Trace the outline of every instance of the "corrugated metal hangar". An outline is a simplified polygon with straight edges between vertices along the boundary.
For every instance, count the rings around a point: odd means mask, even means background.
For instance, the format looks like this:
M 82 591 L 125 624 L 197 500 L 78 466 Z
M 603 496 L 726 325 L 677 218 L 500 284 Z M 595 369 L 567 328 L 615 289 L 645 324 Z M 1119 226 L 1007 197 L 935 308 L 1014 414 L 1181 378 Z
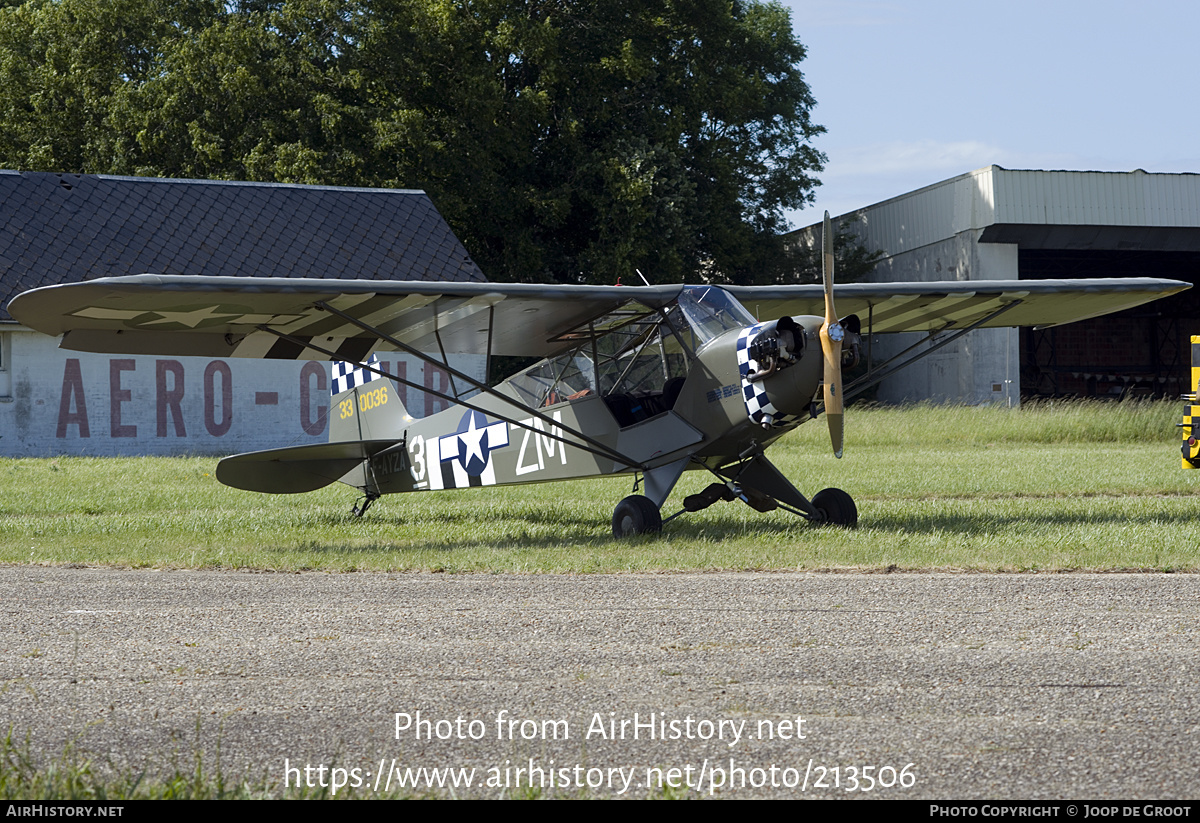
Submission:
M 857 234 L 865 247 L 885 254 L 868 281 L 1048 279 L 1151 276 L 1197 282 L 1200 271 L 1200 175 L 1063 171 L 1009 170 L 992 165 L 836 218 Z M 1066 326 L 1037 330 L 978 330 L 947 346 L 879 386 L 879 401 L 924 400 L 1016 404 L 1021 398 L 1075 396 L 1099 397 L 1150 396 L 1176 397 L 1187 388 L 1189 335 L 1200 334 L 1200 290 L 1195 289 L 1135 310 Z M 883 358 L 913 343 L 911 334 L 873 340 L 876 358 Z M 795 233 L 809 243 L 819 226 Z

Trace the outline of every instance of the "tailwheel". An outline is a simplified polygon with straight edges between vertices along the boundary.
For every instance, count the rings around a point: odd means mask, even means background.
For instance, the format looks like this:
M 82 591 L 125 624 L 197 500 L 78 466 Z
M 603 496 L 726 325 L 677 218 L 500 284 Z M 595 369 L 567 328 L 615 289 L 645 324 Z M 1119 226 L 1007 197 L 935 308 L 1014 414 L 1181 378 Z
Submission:
M 374 502 L 382 496 L 377 492 L 366 490 L 363 497 L 356 501 L 352 508 L 351 514 L 356 517 L 362 517 Z
M 827 488 L 817 493 L 812 500 L 812 506 L 817 509 L 820 518 L 813 521 L 820 525 L 832 525 L 847 528 L 855 528 L 857 524 L 857 508 L 851 496 L 843 490 L 836 488 Z
M 618 538 L 632 536 L 640 534 L 661 532 L 662 524 L 659 508 L 647 497 L 640 495 L 632 495 L 625 498 L 617 505 L 613 517 L 613 535 Z

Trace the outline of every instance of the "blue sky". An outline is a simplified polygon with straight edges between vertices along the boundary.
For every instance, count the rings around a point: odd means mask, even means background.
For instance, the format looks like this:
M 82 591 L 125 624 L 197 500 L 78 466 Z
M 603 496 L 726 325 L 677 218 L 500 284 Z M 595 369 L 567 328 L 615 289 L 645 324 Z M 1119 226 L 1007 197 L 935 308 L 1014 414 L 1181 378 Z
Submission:
M 816 223 L 824 209 L 838 215 L 992 163 L 1011 168 L 1125 171 L 1200 172 L 1200 3 L 1150 0 L 1127 2 L 1048 0 L 880 2 L 864 0 L 783 0 L 792 11 L 792 28 L 809 52 L 801 67 L 818 103 L 813 119 L 829 131 L 814 142 L 829 158 L 815 206 L 789 215 L 795 227 Z

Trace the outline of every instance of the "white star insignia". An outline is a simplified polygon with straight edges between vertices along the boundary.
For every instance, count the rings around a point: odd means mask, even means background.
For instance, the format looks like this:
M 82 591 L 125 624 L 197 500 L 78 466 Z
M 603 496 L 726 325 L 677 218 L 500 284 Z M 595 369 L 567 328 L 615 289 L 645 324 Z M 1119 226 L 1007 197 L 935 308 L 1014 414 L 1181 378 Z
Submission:
M 151 325 L 167 323 L 178 323 L 195 329 L 202 321 L 213 319 L 225 319 L 241 317 L 243 313 L 220 312 L 216 306 L 209 306 L 187 311 L 155 311 L 161 318 L 144 322 L 139 325 Z
M 474 457 L 478 457 L 482 461 L 486 462 L 482 447 L 482 440 L 486 433 L 486 428 L 480 429 L 476 427 L 474 414 L 471 414 L 468 429 L 459 435 L 467 449 L 467 453 L 464 462 L 464 466 L 470 465 Z

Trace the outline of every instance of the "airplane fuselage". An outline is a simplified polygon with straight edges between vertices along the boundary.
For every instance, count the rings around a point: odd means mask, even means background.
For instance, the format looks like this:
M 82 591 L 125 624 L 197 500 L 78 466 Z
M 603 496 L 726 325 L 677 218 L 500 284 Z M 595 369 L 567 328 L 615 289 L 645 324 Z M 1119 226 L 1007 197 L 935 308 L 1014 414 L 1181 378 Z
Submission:
M 696 354 L 670 407 L 657 410 L 653 393 L 640 399 L 655 412 L 641 419 L 618 421 L 611 399 L 590 390 L 539 407 L 540 415 L 514 413 L 515 405 L 495 396 L 481 395 L 471 400 L 477 411 L 454 406 L 428 418 L 412 419 L 404 411 L 395 386 L 385 379 L 374 381 L 334 400 L 331 440 L 402 438 L 404 443 L 375 456 L 343 477 L 342 482 L 379 494 L 557 481 L 583 477 L 645 471 L 691 457 L 688 469 L 717 468 L 733 461 L 754 446 L 764 447 L 807 419 L 821 379 L 820 349 L 816 339 L 822 318 L 793 317 L 804 336 L 793 361 L 768 376 L 750 382 L 745 357 L 739 362 L 739 350 L 771 324 L 732 329 L 707 342 Z M 569 444 L 578 440 L 563 430 L 580 432 L 635 462 L 630 463 Z M 519 399 L 509 380 L 495 387 L 496 394 Z M 777 419 L 763 420 L 763 406 L 776 414 Z

